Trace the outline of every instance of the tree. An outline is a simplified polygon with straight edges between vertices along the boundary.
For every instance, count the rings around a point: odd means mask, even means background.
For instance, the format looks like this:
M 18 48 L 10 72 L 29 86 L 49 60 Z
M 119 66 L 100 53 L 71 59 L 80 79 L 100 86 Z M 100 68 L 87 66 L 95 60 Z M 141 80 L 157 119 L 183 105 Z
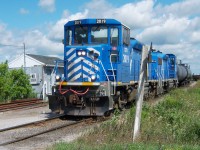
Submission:
M 0 92 L 1 90 L 0 95 L 0 100 L 2 101 L 6 96 L 5 87 L 7 83 L 6 82 L 6 78 L 8 74 L 8 67 L 7 62 L 0 64 Z
M 31 85 L 29 81 L 29 76 L 26 74 L 25 73 L 22 68 L 18 69 L 10 70 L 8 69 L 8 65 L 7 60 L 5 63 L 1 63 L 0 66 L 0 99 L 1 103 L 3 100 L 4 102 L 10 100 L 26 98 L 31 97 L 33 94 L 33 90 Z

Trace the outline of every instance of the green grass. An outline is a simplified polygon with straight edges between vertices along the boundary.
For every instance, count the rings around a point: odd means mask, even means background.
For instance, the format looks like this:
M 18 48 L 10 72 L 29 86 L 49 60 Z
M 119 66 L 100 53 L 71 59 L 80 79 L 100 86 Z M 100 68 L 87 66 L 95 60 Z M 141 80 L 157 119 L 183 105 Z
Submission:
M 190 89 L 186 91 L 183 89 L 177 89 L 171 92 L 165 96 L 165 100 L 154 107 L 150 107 L 147 109 L 143 109 L 149 114 L 143 119 L 142 126 L 142 140 L 144 141 L 148 140 L 149 141 L 154 141 L 156 140 L 162 143 L 171 143 L 188 144 L 186 143 L 193 144 L 200 144 L 200 97 L 199 82 L 198 86 Z M 144 122 L 148 122 L 147 124 Z
M 148 104 L 146 101 L 143 106 L 141 128 L 141 132 L 140 136 L 135 144 L 132 143 L 132 129 L 135 111 L 135 106 L 122 114 L 115 110 L 114 116 L 110 120 L 105 122 L 101 124 L 99 128 L 96 128 L 74 142 L 70 143 L 63 143 L 55 144 L 53 147 L 49 148 L 55 150 L 60 149 L 111 149 L 147 149 L 152 150 L 156 149 L 175 150 L 181 150 L 200 149 L 200 82 L 198 82 L 195 87 L 190 88 L 187 90 L 184 88 L 180 89 L 176 89 L 164 96 L 164 100 L 160 102 L 154 106 Z
M 73 143 L 68 143 L 70 144 L 63 143 L 59 143 L 55 145 L 51 148 L 48 150 L 102 150 L 100 149 L 107 150 L 199 150 L 200 148 L 200 146 L 198 145 L 178 145 L 172 144 L 174 145 L 167 144 L 169 145 L 157 144 L 138 143 L 134 144 L 108 144 L 92 146 L 86 145 L 83 143 L 75 142 Z

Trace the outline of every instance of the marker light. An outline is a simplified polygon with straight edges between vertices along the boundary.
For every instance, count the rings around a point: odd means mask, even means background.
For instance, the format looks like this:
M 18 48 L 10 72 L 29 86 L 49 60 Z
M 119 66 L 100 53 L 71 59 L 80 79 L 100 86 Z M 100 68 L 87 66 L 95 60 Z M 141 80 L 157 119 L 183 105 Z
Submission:
M 85 56 L 87 54 L 85 53 L 87 52 L 83 51 L 81 52 L 82 56 Z
M 78 51 L 78 56 L 81 56 L 82 53 L 80 52 L 82 51 Z
M 84 50 L 78 50 L 77 53 L 78 56 L 86 56 L 86 51 Z
M 92 81 L 96 80 L 96 75 L 91 75 L 91 79 Z
M 60 76 L 58 75 L 56 75 L 56 80 L 60 80 Z

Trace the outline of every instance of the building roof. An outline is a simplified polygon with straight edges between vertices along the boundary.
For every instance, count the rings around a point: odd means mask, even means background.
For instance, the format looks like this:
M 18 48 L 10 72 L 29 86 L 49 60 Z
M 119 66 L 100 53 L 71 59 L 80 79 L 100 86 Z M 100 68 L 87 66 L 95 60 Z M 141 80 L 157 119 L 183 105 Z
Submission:
M 26 54 L 26 55 L 31 57 L 39 61 L 40 62 L 44 63 L 46 65 L 55 65 L 55 60 L 62 60 L 60 58 L 56 57 L 45 56 L 32 54 Z
M 63 67 L 64 63 L 63 65 L 63 60 L 57 57 L 43 56 L 42 55 L 28 54 L 24 55 L 26 56 L 22 55 L 18 56 L 13 60 L 11 60 L 8 64 L 10 69 L 11 68 L 18 68 L 22 67 L 26 66 L 24 67 L 42 66 L 52 66 L 52 67 L 56 65 L 55 61 L 57 60 L 59 61 L 57 65 L 60 67 Z

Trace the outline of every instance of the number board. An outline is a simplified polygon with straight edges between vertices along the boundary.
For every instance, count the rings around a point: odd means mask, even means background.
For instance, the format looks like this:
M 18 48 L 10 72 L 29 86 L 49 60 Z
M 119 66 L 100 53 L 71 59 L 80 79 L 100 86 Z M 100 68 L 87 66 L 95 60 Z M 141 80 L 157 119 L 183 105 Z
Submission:
M 81 20 L 76 20 L 75 23 L 75 25 L 77 25 L 81 24 Z
M 105 24 L 106 23 L 106 19 L 97 19 L 96 22 L 98 24 Z

